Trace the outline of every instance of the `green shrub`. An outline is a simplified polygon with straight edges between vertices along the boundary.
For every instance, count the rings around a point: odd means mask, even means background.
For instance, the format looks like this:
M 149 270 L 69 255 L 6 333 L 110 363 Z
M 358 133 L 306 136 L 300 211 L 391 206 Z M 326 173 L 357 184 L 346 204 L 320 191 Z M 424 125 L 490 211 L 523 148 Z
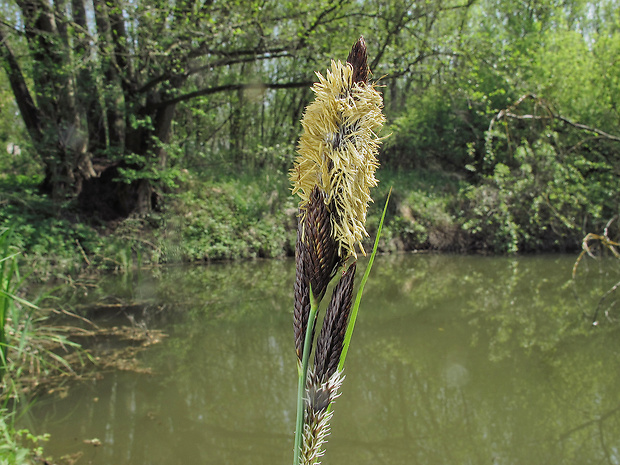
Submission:
M 539 251 L 562 251 L 578 249 L 587 225 L 599 227 L 620 210 L 617 195 L 620 188 L 620 183 L 613 173 L 613 167 L 605 163 L 589 160 L 586 153 L 576 152 L 568 153 L 558 144 L 559 134 L 547 130 L 532 142 L 525 139 L 517 146 L 508 164 L 500 162 L 496 163 L 492 174 L 484 177 L 479 185 L 466 187 L 462 193 L 466 202 L 463 212 L 464 221 L 463 228 L 472 234 L 479 246 L 500 253 Z
M 369 209 L 369 235 L 374 236 L 375 232 L 374 225 L 379 223 L 380 214 L 379 207 L 387 196 L 387 191 L 392 187 L 393 191 L 389 206 L 389 214 L 383 229 L 380 247 L 383 252 L 427 249 L 447 251 L 452 250 L 462 250 L 464 246 L 459 220 L 455 213 L 459 204 L 457 195 L 464 183 L 458 176 L 441 171 L 422 170 L 414 171 L 406 171 L 383 169 L 377 174 L 380 180 L 376 202 Z

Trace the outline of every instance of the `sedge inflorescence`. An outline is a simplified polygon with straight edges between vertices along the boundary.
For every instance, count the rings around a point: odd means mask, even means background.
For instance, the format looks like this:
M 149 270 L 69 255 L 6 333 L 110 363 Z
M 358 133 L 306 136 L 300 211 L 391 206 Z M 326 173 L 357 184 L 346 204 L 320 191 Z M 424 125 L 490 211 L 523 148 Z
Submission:
M 361 241 L 367 234 L 365 227 L 367 207 L 371 199 L 369 190 L 377 184 L 375 173 L 378 164 L 376 156 L 380 141 L 377 135 L 385 120 L 382 111 L 382 97 L 374 86 L 359 78 L 352 64 L 348 62 L 333 61 L 325 76 L 316 72 L 319 81 L 312 88 L 316 98 L 306 109 L 302 122 L 303 130 L 298 147 L 298 154 L 291 175 L 293 190 L 300 198 L 300 213 L 304 215 L 310 202 L 313 189 L 317 188 L 325 194 L 325 202 L 331 211 L 331 227 L 338 246 L 339 257 L 357 256 L 356 244 L 364 254 Z
M 299 368 L 298 411 L 294 465 L 316 465 L 323 454 L 332 415 L 330 406 L 338 396 L 343 377 L 342 357 L 352 307 L 357 255 L 356 246 L 364 253 L 361 242 L 366 235 L 365 223 L 371 188 L 376 185 L 377 154 L 380 141 L 377 133 L 383 124 L 382 97 L 368 81 L 367 53 L 364 41 L 361 37 L 353 47 L 346 62 L 333 61 L 325 76 L 317 73 L 319 82 L 314 84 L 315 101 L 306 108 L 302 122 L 303 129 L 291 178 L 294 193 L 300 196 L 298 230 L 295 253 L 296 264 L 294 320 L 295 344 Z M 313 365 L 308 369 L 314 341 L 318 307 L 332 280 L 340 275 L 333 289 L 316 342 Z

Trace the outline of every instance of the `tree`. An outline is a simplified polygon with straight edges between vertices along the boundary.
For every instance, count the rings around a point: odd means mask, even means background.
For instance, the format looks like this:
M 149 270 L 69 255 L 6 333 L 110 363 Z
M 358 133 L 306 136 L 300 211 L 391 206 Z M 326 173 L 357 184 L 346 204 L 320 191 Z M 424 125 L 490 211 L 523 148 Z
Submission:
M 153 182 L 160 179 L 168 164 L 166 145 L 170 142 L 171 127 L 178 104 L 193 98 L 255 87 L 261 90 L 309 86 L 308 78 L 299 72 L 294 80 L 283 82 L 267 72 L 279 62 L 302 55 L 312 36 L 341 16 L 350 2 L 344 0 L 311 2 L 304 7 L 282 2 L 196 0 L 133 2 L 118 0 L 16 0 L 20 12 L 13 23 L 3 23 L 0 28 L 1 58 L 27 130 L 45 165 L 45 177 L 40 188 L 55 199 L 61 200 L 78 196 L 84 205 L 104 210 L 104 217 L 124 215 L 132 211 L 147 211 L 152 207 Z M 270 77 L 270 81 L 262 82 L 241 74 L 246 63 L 260 63 L 263 72 L 257 78 Z M 13 52 L 12 43 L 25 40 L 29 56 L 19 57 Z M 112 182 L 123 176 L 126 183 Z

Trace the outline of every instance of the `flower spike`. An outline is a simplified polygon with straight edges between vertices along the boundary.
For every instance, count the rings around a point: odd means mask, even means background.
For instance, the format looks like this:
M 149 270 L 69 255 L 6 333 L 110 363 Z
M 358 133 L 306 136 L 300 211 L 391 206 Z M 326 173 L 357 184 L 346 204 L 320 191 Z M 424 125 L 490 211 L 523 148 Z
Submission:
M 364 226 L 368 204 L 371 200 L 370 189 L 377 184 L 375 173 L 378 164 L 376 156 L 379 147 L 380 139 L 377 135 L 385 120 L 382 111 L 382 97 L 372 84 L 367 83 L 366 45 L 361 38 L 352 49 L 347 62 L 333 61 L 325 76 L 317 72 L 318 81 L 312 88 L 316 100 L 307 107 L 302 121 L 303 131 L 298 147 L 298 155 L 290 175 L 294 192 L 300 196 L 300 215 L 305 218 L 313 189 L 317 186 L 325 195 L 325 202 L 331 213 L 332 231 L 338 245 L 338 254 L 343 260 L 351 256 L 357 257 L 356 244 L 365 255 L 360 241 L 368 235 Z

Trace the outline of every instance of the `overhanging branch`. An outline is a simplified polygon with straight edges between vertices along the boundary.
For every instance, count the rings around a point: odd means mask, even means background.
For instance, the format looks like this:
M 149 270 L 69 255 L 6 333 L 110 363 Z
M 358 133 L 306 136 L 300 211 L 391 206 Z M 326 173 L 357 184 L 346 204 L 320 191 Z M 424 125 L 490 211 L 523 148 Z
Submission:
M 563 122 L 577 129 L 588 131 L 598 135 L 599 137 L 616 142 L 620 142 L 620 137 L 608 133 L 597 128 L 580 123 L 575 122 L 555 112 L 545 101 L 534 94 L 526 94 L 521 97 L 512 105 L 506 109 L 501 111 L 494 116 L 489 126 L 489 132 L 495 122 L 505 118 L 520 120 L 551 120 L 555 119 Z M 533 100 L 542 106 L 546 113 L 545 115 L 527 114 L 518 114 L 514 112 L 521 103 L 528 99 Z
M 180 95 L 176 97 L 149 105 L 146 110 L 159 109 L 198 97 L 224 92 L 228 92 L 238 90 L 264 90 L 269 89 L 273 90 L 280 89 L 288 89 L 308 87 L 314 83 L 311 81 L 300 81 L 302 82 L 280 83 L 241 83 L 224 85 L 211 87 Z
M 227 58 L 209 62 L 205 64 L 191 68 L 181 73 L 171 73 L 167 72 L 154 78 L 135 91 L 137 93 L 144 93 L 155 87 L 159 84 L 168 80 L 180 79 L 184 79 L 190 76 L 213 68 L 236 65 L 237 64 L 255 62 L 262 60 L 275 59 L 290 56 L 287 51 L 280 53 L 266 54 L 262 56 L 245 56 L 234 58 Z

